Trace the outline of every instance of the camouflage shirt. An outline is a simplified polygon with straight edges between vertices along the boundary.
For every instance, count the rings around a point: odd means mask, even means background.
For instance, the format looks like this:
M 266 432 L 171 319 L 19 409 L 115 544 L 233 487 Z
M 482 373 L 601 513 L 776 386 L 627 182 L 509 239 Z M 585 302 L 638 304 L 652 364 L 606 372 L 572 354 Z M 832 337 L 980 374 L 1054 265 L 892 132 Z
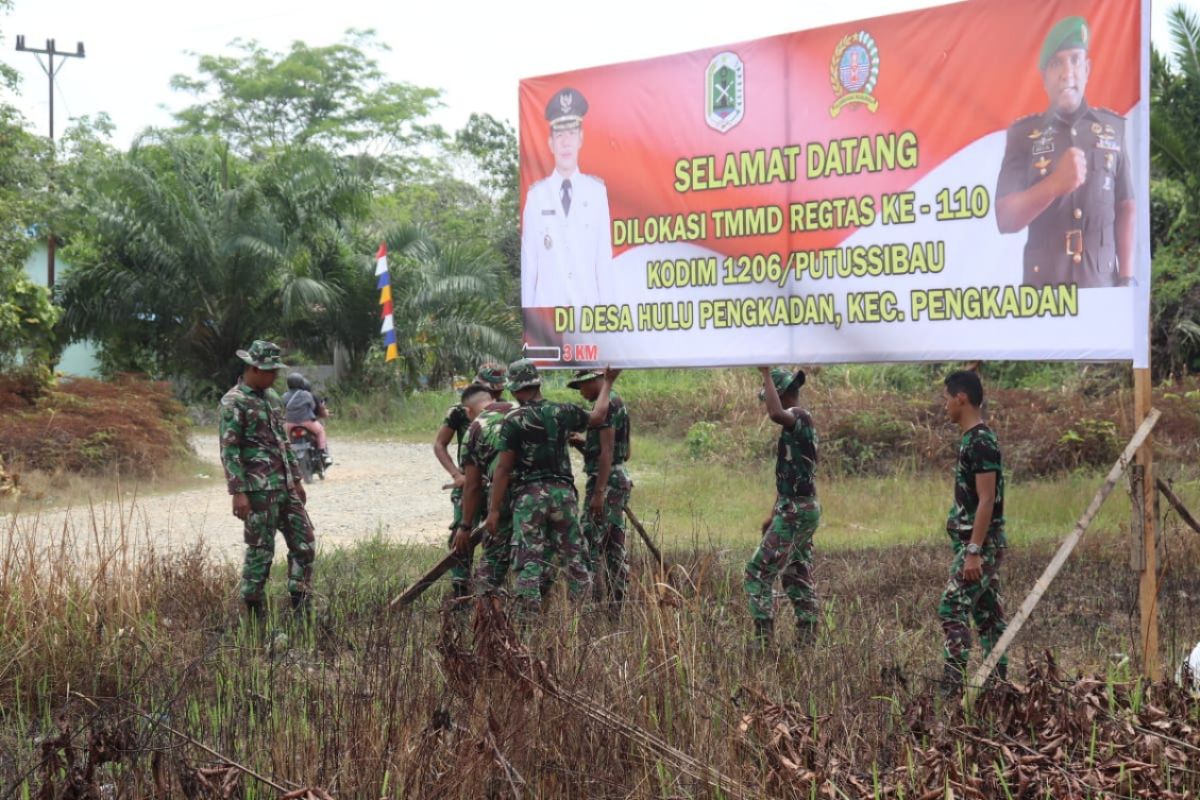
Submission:
M 992 472 L 996 473 L 996 493 L 988 535 L 989 539 L 1002 539 L 1004 531 L 1004 481 L 1000 448 L 995 434 L 987 425 L 980 423 L 962 435 L 955 472 L 954 503 L 948 515 L 947 530 L 953 537 L 965 540 L 971 537 L 979 501 L 975 478 L 978 474 Z
M 610 389 L 610 402 L 608 414 L 603 424 L 597 428 L 590 428 L 587 433 L 585 444 L 583 449 L 584 469 L 588 475 L 596 475 L 599 470 L 600 444 L 600 430 L 610 427 L 615 428 L 615 437 L 612 462 L 613 466 L 624 463 L 628 460 L 630 447 L 630 420 L 627 407 L 616 391 Z
M 457 444 L 456 463 L 461 470 L 464 464 L 464 438 L 471 423 L 466 409 L 463 405 L 459 404 L 449 407 L 442 422 L 442 427 L 448 427 L 454 432 Z
M 776 488 L 780 497 L 789 498 L 816 497 L 814 474 L 818 459 L 818 437 L 811 417 L 808 412 L 795 407 L 792 411 L 796 418 L 796 424 L 790 429 L 782 429 L 778 441 L 776 467 Z
M 282 400 L 272 388 L 259 393 L 240 382 L 224 395 L 220 402 L 220 434 L 221 456 L 230 494 L 289 489 L 300 482 L 299 467 L 285 434 Z
M 493 478 L 498 459 L 501 443 L 500 438 L 502 425 L 506 414 L 514 408 L 511 403 L 495 402 L 488 405 L 471 424 L 468 431 L 464 448 L 463 466 L 474 465 L 482 471 L 485 485 Z
M 567 445 L 569 432 L 581 432 L 588 427 L 589 413 L 576 405 L 551 402 L 539 399 L 509 412 L 502 425 L 500 439 L 500 453 L 511 451 L 517 453 L 513 471 L 513 485 L 520 485 L 540 481 L 573 483 L 573 475 Z

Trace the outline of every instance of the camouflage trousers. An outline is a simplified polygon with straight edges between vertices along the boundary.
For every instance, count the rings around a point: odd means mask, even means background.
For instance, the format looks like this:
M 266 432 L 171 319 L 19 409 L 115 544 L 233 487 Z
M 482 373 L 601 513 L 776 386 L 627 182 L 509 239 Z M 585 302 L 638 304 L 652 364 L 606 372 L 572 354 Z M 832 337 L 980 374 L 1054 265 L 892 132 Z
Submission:
M 629 500 L 633 484 L 624 465 L 614 465 L 609 477 L 602 513 L 598 518 L 590 512 L 590 501 L 596 489 L 596 475 L 589 475 L 586 488 L 587 500 L 583 513 L 582 530 L 588 549 L 588 560 L 589 570 L 596 580 L 596 589 L 599 593 L 602 582 L 609 597 L 618 604 L 623 600 L 628 583 L 629 572 L 627 559 L 626 536 L 624 509 Z
M 513 522 L 511 504 L 506 504 L 501 513 L 496 536 L 485 535 L 478 564 L 474 573 L 474 583 L 476 594 L 494 594 L 502 588 L 512 565 L 513 553 Z
M 759 546 L 746 566 L 744 582 L 752 618 L 764 621 L 773 619 L 773 587 L 776 576 L 781 574 L 783 588 L 792 603 L 798 622 L 814 626 L 819 622 L 819 607 L 812 579 L 812 558 L 813 536 L 820 519 L 820 505 L 815 497 L 801 498 L 780 498 L 775 503 L 771 522 Z
M 535 482 L 515 488 L 513 496 L 513 531 L 515 542 L 516 593 L 528 609 L 536 611 L 553 584 L 556 569 L 565 571 L 570 594 L 577 599 L 588 590 L 591 578 L 576 509 L 577 495 L 574 486 L 568 484 Z
M 473 555 L 469 553 L 456 559 L 448 571 L 452 586 L 453 596 L 460 597 L 470 594 L 471 575 Z M 452 549 L 455 533 L 462 520 L 462 506 L 463 488 L 454 488 L 451 493 L 451 499 L 453 514 L 447 546 Z M 470 523 L 471 530 L 481 521 L 477 518 Z M 480 515 L 486 510 L 481 508 Z
M 244 522 L 244 539 L 246 546 L 240 591 L 245 603 L 257 603 L 262 601 L 274 554 L 276 530 L 281 531 L 288 550 L 288 590 L 293 594 L 306 594 L 310 591 L 315 553 L 315 539 L 312 525 L 303 503 L 295 493 L 284 491 L 248 492 L 252 511 Z
M 953 541 L 955 556 L 951 567 L 949 580 L 940 598 L 938 613 L 944 632 L 944 659 L 965 669 L 971 646 L 970 624 L 973 620 L 978 633 L 985 657 L 1006 630 L 1006 624 L 1001 599 L 1001 582 L 999 574 L 1005 550 L 989 541 L 982 549 L 982 578 L 970 584 L 963 579 L 963 570 L 966 556 L 965 541 Z M 1007 664 L 1007 656 L 1001 658 L 1000 663 Z

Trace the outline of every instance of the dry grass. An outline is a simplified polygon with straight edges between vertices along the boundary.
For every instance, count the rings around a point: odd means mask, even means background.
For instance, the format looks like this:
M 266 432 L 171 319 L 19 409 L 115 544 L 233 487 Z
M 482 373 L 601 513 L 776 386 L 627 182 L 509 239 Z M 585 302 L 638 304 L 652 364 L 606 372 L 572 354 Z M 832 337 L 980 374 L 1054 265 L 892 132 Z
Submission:
M 826 619 L 815 648 L 799 655 L 791 649 L 790 611 L 780 609 L 778 649 L 758 659 L 747 653 L 748 620 L 739 578 L 746 551 L 667 551 L 677 567 L 673 588 L 655 583 L 639 556 L 633 598 L 619 623 L 592 606 L 575 611 L 560 596 L 518 642 L 500 615 L 446 621 L 433 596 L 407 614 L 390 615 L 386 600 L 430 562 L 436 552 L 373 544 L 323 555 L 318 563 L 318 624 L 266 649 L 237 624 L 236 568 L 214 562 L 201 551 L 161 554 L 114 522 L 83 532 L 52 532 L 12 519 L 0 550 L 0 797 L 279 797 L 283 790 L 320 789 L 338 797 L 945 797 L 947 781 L 958 797 L 1162 797 L 1200 790 L 1200 775 L 1179 768 L 1178 751 L 1197 761 L 1200 705 L 1168 687 L 1148 690 L 1134 678 L 1136 583 L 1123 541 L 1105 536 L 1085 541 L 1018 641 L 1017 695 L 983 704 L 972 719 L 936 700 L 940 638 L 933 609 L 946 572 L 947 546 L 912 545 L 818 555 L 817 573 Z M 1165 659 L 1171 664 L 1200 637 L 1200 537 L 1168 528 L 1162 599 Z M 1014 601 L 1033 583 L 1051 549 L 1041 544 L 1014 550 L 1007 565 L 1008 597 Z M 1051 674 L 1042 651 L 1052 651 L 1064 674 Z M 1090 727 L 1073 721 L 1092 707 Z M 1089 684 L 1068 677 L 1078 672 L 1093 676 Z

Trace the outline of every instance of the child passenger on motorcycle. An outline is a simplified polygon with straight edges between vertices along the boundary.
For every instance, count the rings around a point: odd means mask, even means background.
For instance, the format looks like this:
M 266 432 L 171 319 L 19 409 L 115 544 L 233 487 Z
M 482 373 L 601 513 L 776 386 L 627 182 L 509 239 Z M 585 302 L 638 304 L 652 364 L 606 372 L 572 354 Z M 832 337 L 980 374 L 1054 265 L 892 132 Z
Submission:
M 285 429 L 289 438 L 294 427 L 303 427 L 314 435 L 326 466 L 332 465 L 332 460 L 329 454 L 326 432 L 319 418 L 328 417 L 328 412 L 324 405 L 311 390 L 309 382 L 299 373 L 290 373 L 287 379 L 288 390 L 282 397 L 285 407 Z

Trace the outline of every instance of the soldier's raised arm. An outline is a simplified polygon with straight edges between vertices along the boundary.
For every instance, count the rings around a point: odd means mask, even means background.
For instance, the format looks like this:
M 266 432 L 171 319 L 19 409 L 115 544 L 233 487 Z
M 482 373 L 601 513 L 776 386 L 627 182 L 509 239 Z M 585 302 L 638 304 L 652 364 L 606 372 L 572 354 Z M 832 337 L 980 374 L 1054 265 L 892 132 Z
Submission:
M 610 392 L 612 386 L 622 370 L 606 367 L 601 390 L 588 417 L 588 427 L 598 428 L 604 424 L 608 416 Z

